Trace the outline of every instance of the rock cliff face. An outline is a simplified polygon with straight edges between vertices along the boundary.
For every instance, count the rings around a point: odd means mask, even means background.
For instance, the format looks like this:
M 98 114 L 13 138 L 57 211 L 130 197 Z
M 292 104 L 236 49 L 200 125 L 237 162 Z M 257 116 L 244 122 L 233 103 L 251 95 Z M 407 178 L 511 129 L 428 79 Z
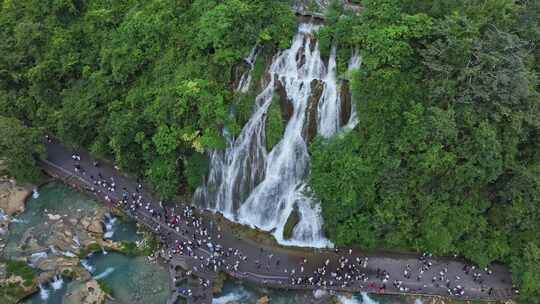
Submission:
M 340 115 L 340 125 L 341 127 L 347 124 L 349 121 L 351 115 L 352 107 L 352 101 L 350 89 L 350 85 L 348 80 L 344 80 L 341 85 L 340 98 L 341 105 L 340 106 L 341 110 Z
M 306 122 L 304 126 L 302 134 L 308 144 L 314 139 L 317 134 L 317 130 L 318 110 L 319 104 L 324 88 L 324 83 L 320 80 L 315 79 L 311 81 L 311 94 L 308 100 L 308 105 L 306 109 Z
M 293 104 L 292 103 L 290 99 L 288 98 L 287 93 L 281 81 L 277 80 L 275 83 L 275 91 L 279 99 L 279 103 L 284 124 L 285 125 L 288 123 L 293 114 L 294 110 Z

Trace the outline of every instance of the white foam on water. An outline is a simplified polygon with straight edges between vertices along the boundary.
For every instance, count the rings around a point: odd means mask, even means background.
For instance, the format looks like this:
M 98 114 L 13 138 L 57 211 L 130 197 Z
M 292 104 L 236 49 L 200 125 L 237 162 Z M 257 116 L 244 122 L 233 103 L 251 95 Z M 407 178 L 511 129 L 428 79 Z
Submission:
M 20 223 L 25 224 L 29 222 L 27 220 L 23 220 L 15 218 L 13 218 L 11 222 L 14 223 Z
M 32 192 L 32 198 L 35 199 L 39 198 L 40 195 L 37 189 L 33 189 Z
M 243 288 L 240 288 L 236 289 L 232 292 L 217 298 L 212 299 L 212 304 L 224 304 L 236 302 L 241 303 L 243 303 L 248 300 L 251 296 L 252 295 Z
M 39 283 L 39 287 L 40 291 L 39 290 L 41 300 L 46 301 L 49 297 L 49 290 L 48 290 L 45 288 L 40 284 Z
M 51 281 L 51 285 L 53 289 L 54 290 L 58 290 L 62 288 L 64 282 L 61 276 L 55 276 L 52 282 Z
M 369 296 L 366 292 L 362 292 L 361 295 L 362 299 L 362 303 L 365 304 L 378 304 L 378 302 L 377 302 L 369 297 Z
M 76 254 L 73 253 L 69 251 L 63 251 L 62 254 L 63 255 L 67 257 L 76 257 Z
M 418 298 L 415 300 L 415 304 L 423 304 L 423 301 L 419 298 Z
M 113 272 L 115 271 L 115 268 L 111 267 L 107 267 L 105 271 L 93 277 L 95 280 L 99 280 L 104 278 L 108 276 Z

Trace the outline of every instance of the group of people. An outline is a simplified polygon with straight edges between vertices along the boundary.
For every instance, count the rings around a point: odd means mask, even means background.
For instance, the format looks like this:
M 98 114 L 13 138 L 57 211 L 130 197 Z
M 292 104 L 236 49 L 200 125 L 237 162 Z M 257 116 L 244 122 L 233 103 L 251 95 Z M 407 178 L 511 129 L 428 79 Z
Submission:
M 367 289 L 382 293 L 388 288 L 401 292 L 421 292 L 429 288 L 445 288 L 450 296 L 463 296 L 466 292 L 461 282 L 462 277 L 455 275 L 451 278 L 446 267 L 437 272 L 432 270 L 431 254 L 424 253 L 418 260 L 414 268 L 408 263 L 397 276 L 394 268 L 392 274 L 385 269 L 369 267 L 369 258 L 355 256 L 352 250 L 343 250 L 335 249 L 333 256 L 327 253 L 325 259 L 308 262 L 307 258 L 302 258 L 293 266 L 286 256 L 279 257 L 260 247 L 257 255 L 250 251 L 252 259 L 241 248 L 225 247 L 221 244 L 222 235 L 221 226 L 211 224 L 211 219 L 201 217 L 193 206 L 179 205 L 172 208 L 164 208 L 162 202 L 154 203 L 144 195 L 140 181 L 134 189 L 119 186 L 114 176 L 104 177 L 98 163 L 94 162 L 92 168 L 84 168 L 81 164 L 81 156 L 75 152 L 72 157 L 75 172 L 89 179 L 92 185 L 89 189 L 133 216 L 145 221 L 156 232 L 162 237 L 163 248 L 160 255 L 171 260 L 178 256 L 190 258 L 193 273 L 225 271 L 240 276 L 247 276 L 249 268 L 258 273 L 268 274 L 269 279 L 262 279 L 266 282 L 296 286 L 306 286 L 314 288 L 349 289 Z M 467 275 L 472 275 L 474 281 L 484 288 L 482 274 L 490 275 L 492 271 L 486 268 L 482 271 L 474 266 L 465 266 L 462 270 Z M 200 280 L 200 285 L 207 288 L 210 282 L 206 280 Z M 429 271 L 431 276 L 431 284 L 423 278 Z M 281 263 L 282 259 L 287 259 L 289 263 Z M 493 288 L 486 291 L 491 295 Z

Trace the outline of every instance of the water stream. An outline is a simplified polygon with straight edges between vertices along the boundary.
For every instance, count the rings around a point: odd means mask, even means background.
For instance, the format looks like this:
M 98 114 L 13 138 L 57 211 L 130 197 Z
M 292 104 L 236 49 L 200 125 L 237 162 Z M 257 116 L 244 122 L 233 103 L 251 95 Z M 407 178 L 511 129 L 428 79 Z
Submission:
M 323 236 L 320 204 L 310 196 L 305 180 L 308 173 L 309 161 L 307 142 L 314 132 L 326 137 L 334 136 L 342 127 L 340 91 L 341 86 L 336 77 L 336 48 L 333 47 L 327 63 L 322 59 L 314 33 L 318 29 L 318 25 L 301 23 L 290 48 L 275 55 L 269 68 L 269 82 L 256 99 L 253 114 L 237 138 L 228 137 L 228 145 L 225 151 L 213 151 L 210 156 L 211 163 L 207 183 L 195 191 L 194 202 L 214 211 L 220 212 L 229 219 L 267 231 L 271 231 L 279 243 L 298 246 L 327 247 L 333 245 Z M 282 139 L 268 152 L 265 146 L 265 126 L 267 113 L 271 103 L 275 102 L 276 88 L 280 88 L 292 105 L 293 110 L 287 123 Z M 283 234 L 285 223 L 295 207 L 299 213 L 299 223 L 294 227 L 292 239 L 284 239 Z M 351 59 L 350 68 L 357 68 L 360 62 L 356 52 Z M 357 120 L 353 110 L 346 126 L 353 127 Z M 245 87 L 239 86 L 238 91 L 244 91 Z M 255 56 L 253 51 L 250 60 Z
M 71 218 L 85 214 L 93 214 L 101 205 L 87 196 L 60 184 L 52 183 L 39 189 L 39 196 L 29 198 L 26 204 L 26 210 L 21 214 L 10 224 L 5 252 L 5 257 L 12 258 L 18 258 L 22 256 L 30 256 L 29 263 L 36 263 L 53 255 L 60 256 L 75 257 L 74 253 L 68 250 L 64 251 L 53 245 L 42 246 L 43 251 L 29 252 L 25 250 L 24 239 L 32 235 L 39 244 L 46 244 L 54 230 L 49 221 L 49 214 L 59 215 Z M 81 260 L 81 265 L 91 273 L 94 279 L 102 280 L 109 287 L 113 290 L 116 301 L 109 303 L 128 303 L 139 304 L 154 303 L 158 304 L 165 303 L 170 293 L 167 269 L 159 264 L 148 262 L 146 257 L 130 257 L 120 254 L 111 252 L 106 255 L 100 252 L 92 254 L 86 259 Z M 60 304 L 67 303 L 65 296 L 82 284 L 58 275 L 53 277 L 50 281 L 39 286 L 39 292 L 24 300 L 24 304 Z M 136 224 L 132 221 L 118 218 L 108 214 L 103 222 L 107 232 L 112 232 L 110 238 L 117 241 L 137 241 L 141 239 L 137 232 Z M 81 246 L 79 238 L 75 234 L 72 246 L 75 248 Z

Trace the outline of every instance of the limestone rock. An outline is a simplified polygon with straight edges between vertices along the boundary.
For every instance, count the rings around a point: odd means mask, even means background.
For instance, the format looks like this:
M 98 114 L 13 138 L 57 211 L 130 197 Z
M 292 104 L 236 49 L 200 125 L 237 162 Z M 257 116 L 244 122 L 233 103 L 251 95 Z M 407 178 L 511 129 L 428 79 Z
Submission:
M 8 215 L 12 215 L 24 211 L 25 201 L 27 197 L 31 192 L 31 188 L 27 187 L 23 187 L 17 186 L 15 181 L 5 177 L 0 179 L 0 208 Z
M 72 290 L 68 291 L 68 292 L 64 297 L 64 302 L 67 303 L 93 304 L 96 303 L 103 303 L 107 295 L 100 287 L 96 280 L 91 280 L 83 284 L 77 286 Z
M 97 219 L 94 219 L 86 228 L 86 230 L 92 233 L 99 234 L 103 234 L 103 227 L 101 221 Z

